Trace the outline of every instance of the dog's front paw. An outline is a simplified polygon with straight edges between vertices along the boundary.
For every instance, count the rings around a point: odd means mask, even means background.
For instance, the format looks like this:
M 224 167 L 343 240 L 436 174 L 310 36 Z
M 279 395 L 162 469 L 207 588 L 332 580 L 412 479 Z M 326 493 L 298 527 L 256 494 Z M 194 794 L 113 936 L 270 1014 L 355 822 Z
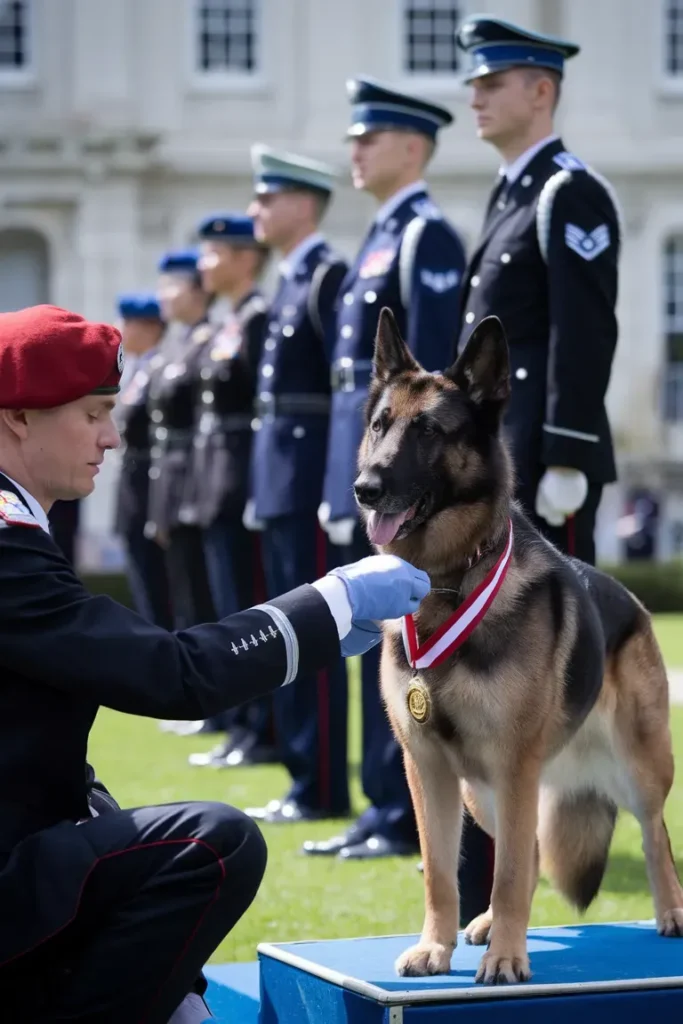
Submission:
M 488 942 L 492 924 L 492 913 L 490 909 L 474 918 L 468 925 L 465 930 L 464 935 L 466 943 L 472 945 L 484 945 Z
M 664 912 L 660 921 L 657 922 L 657 929 L 660 935 L 667 937 L 683 937 L 683 908 L 675 908 Z
M 421 943 L 408 949 L 396 960 L 395 969 L 400 976 L 409 976 L 416 977 L 449 973 L 452 954 L 455 946 L 432 942 L 430 943 Z
M 500 952 L 495 949 L 489 949 L 483 956 L 475 979 L 476 983 L 493 984 L 511 984 L 530 980 L 531 974 L 528 956 L 524 949 L 517 951 L 504 949 Z

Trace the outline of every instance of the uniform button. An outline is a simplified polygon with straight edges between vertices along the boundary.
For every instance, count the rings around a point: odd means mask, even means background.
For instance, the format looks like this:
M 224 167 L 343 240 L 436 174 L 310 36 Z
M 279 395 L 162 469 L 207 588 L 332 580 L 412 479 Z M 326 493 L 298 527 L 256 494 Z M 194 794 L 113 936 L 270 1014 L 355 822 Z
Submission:
M 306 432 L 303 426 L 298 425 L 293 428 L 292 434 L 293 432 L 293 437 L 299 439 L 304 437 Z
M 259 418 L 254 418 L 251 422 L 251 427 L 253 431 L 257 431 L 261 429 L 262 423 Z
M 519 367 L 515 372 L 515 377 L 520 380 L 525 380 L 528 376 L 528 370 L 523 367 Z
M 201 396 L 202 402 L 207 405 L 213 404 L 214 400 L 214 394 L 210 391 L 204 391 Z
M 497 208 L 501 211 L 505 209 L 506 203 L 504 199 L 500 199 L 497 203 Z
M 157 467 L 151 467 L 148 473 L 149 479 L 154 480 L 158 479 L 160 476 L 160 469 Z
M 270 363 L 262 367 L 261 373 L 263 377 L 269 378 L 273 375 L 274 369 Z
M 509 253 L 506 252 L 501 255 L 500 259 L 502 263 L 506 264 L 510 262 L 511 261 L 511 257 Z
M 478 286 L 480 282 L 480 278 L 478 275 L 474 275 L 471 280 L 469 284 L 473 287 L 477 287 Z
M 474 313 L 470 311 L 466 314 L 465 319 L 466 323 L 471 323 L 474 321 L 475 315 Z
M 354 301 L 354 296 L 351 292 L 346 292 L 343 297 L 343 303 L 346 305 L 352 305 Z
M 285 337 L 289 337 L 293 336 L 294 332 L 294 327 L 290 324 L 286 324 L 282 329 L 282 333 Z
M 211 375 L 211 370 L 206 367 L 201 369 L 200 375 L 202 380 L 206 380 L 210 379 Z
M 287 305 L 283 307 L 283 314 L 286 318 L 290 318 L 296 314 L 296 307 L 293 305 Z
M 353 333 L 353 327 L 350 325 L 344 325 L 341 329 L 341 336 L 344 338 L 350 338 Z
M 521 182 L 522 187 L 528 187 L 532 184 L 533 180 L 532 175 L 527 174 L 522 177 Z
M 280 324 L 276 321 L 270 321 L 268 327 L 269 333 L 275 333 L 279 331 Z
M 377 299 L 377 292 L 370 290 L 364 294 L 364 301 L 369 304 L 374 303 Z
M 162 410 L 156 409 L 151 412 L 151 420 L 155 423 L 160 423 L 163 419 L 163 415 Z
M 266 351 L 273 351 L 276 347 L 276 343 L 274 339 L 270 338 L 266 340 L 264 347 Z

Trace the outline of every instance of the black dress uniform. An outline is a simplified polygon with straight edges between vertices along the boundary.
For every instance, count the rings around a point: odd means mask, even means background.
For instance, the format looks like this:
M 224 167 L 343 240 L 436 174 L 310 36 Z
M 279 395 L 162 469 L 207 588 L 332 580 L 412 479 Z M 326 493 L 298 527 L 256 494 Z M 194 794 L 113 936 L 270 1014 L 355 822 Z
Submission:
M 616 478 L 614 456 L 604 401 L 617 337 L 615 310 L 621 231 L 616 200 L 609 185 L 553 137 L 535 150 L 512 183 L 502 173 L 488 203 L 482 235 L 470 259 L 463 288 L 460 350 L 481 318 L 492 313 L 501 319 L 509 342 L 513 389 L 505 423 L 516 467 L 518 497 L 538 529 L 560 548 L 589 562 L 595 562 L 594 527 L 602 487 Z M 470 59 L 465 81 L 518 66 L 546 68 L 562 76 L 565 60 L 579 52 L 578 45 L 533 33 L 493 18 L 466 19 L 458 33 L 458 43 Z M 561 527 L 553 527 L 535 512 L 537 489 L 546 468 L 556 466 L 581 470 L 588 479 L 588 495 L 582 508 Z M 492 880 L 492 843 L 468 817 L 464 839 L 467 853 L 460 871 L 463 923 L 488 907 Z
M 195 414 L 201 387 L 199 367 L 205 349 L 213 334 L 212 326 L 205 320 L 188 328 L 169 350 L 163 365 L 154 373 L 149 387 L 148 404 L 153 430 L 147 532 L 149 536 L 161 538 L 166 544 L 166 561 L 172 596 L 176 629 L 216 618 L 206 564 L 202 535 L 193 503 L 187 501 L 188 489 L 187 477 L 193 445 Z
M 354 620 L 380 620 L 414 613 L 430 587 L 427 575 L 398 560 L 391 567 L 379 562 L 320 580 L 224 620 L 174 633 L 157 627 L 107 597 L 89 595 L 50 535 L 47 516 L 36 498 L 0 470 L 0 849 L 0 991 L 5 1019 L 43 1024 L 80 1020 L 93 1024 L 165 1024 L 191 990 L 204 985 L 200 969 L 254 898 L 265 868 L 266 849 L 256 825 L 238 811 L 218 803 L 193 803 L 119 810 L 86 761 L 89 733 L 100 706 L 147 717 L 202 718 L 313 673 L 345 651 L 362 650 L 378 636 L 354 627 Z M 92 323 L 59 307 L 39 306 L 0 316 L 0 408 L 52 409 L 89 396 L 113 397 L 119 390 L 124 360 L 120 334 L 112 325 Z M 117 441 L 104 401 L 96 420 L 86 425 L 68 477 L 84 494 L 90 491 L 89 471 Z M 0 464 L 12 463 L 41 483 L 29 445 L 25 451 L 0 453 Z
M 116 411 L 116 422 L 122 437 L 123 451 L 116 497 L 114 530 L 122 538 L 126 551 L 126 569 L 132 596 L 137 611 L 151 622 L 168 629 L 173 625 L 170 590 L 164 553 L 160 546 L 144 534 L 147 521 L 150 459 L 150 420 L 147 399 L 151 373 L 164 362 L 158 344 L 135 359 L 134 365 L 129 368 Z M 136 318 L 155 321 L 161 325 L 161 313 L 156 296 L 144 294 L 120 296 L 118 304 L 119 315 L 123 320 Z
M 200 390 L 188 483 L 188 499 L 196 510 L 196 519 L 202 531 L 210 584 L 217 613 L 221 618 L 248 607 L 265 598 L 259 535 L 244 528 L 242 517 L 247 498 L 253 412 L 258 366 L 262 355 L 267 303 L 256 287 L 236 303 L 221 323 L 214 325 L 212 339 L 204 346 L 199 364 Z M 271 698 L 265 698 L 239 707 L 224 720 L 230 735 L 226 743 L 210 752 L 190 755 L 190 763 L 197 765 L 229 766 L 235 764 L 271 762 L 275 757 Z M 198 238 L 254 248 L 253 221 L 244 215 L 222 214 L 207 218 L 199 225 Z
M 275 594 L 314 579 L 328 569 L 327 541 L 316 519 L 322 491 L 330 405 L 330 363 L 334 301 L 347 264 L 332 251 L 320 234 L 305 239 L 282 266 L 276 294 L 268 308 L 266 338 L 258 371 L 255 431 L 251 456 L 250 501 L 255 518 L 264 524 L 262 538 L 268 594 Z M 275 731 L 280 757 L 293 780 L 287 796 L 267 809 L 251 809 L 258 817 L 265 813 L 268 820 L 286 821 L 348 814 L 346 668 L 342 660 L 300 682 L 296 693 L 279 692 L 274 699 Z M 330 196 L 333 176 L 320 164 L 278 155 L 262 147 L 253 147 L 256 193 L 292 188 L 312 190 Z
M 0 991 L 19 987 L 36 1011 L 31 1021 L 74 1019 L 103 1022 L 139 1021 L 146 1006 L 148 1024 L 165 1022 L 194 983 L 199 967 L 253 899 L 265 866 L 265 846 L 255 826 L 239 812 L 220 804 L 201 803 L 129 810 L 92 817 L 89 799 L 94 780 L 86 765 L 87 739 L 100 704 L 129 714 L 198 720 L 291 681 L 293 671 L 315 672 L 340 652 L 337 628 L 325 599 L 312 587 L 303 587 L 263 608 L 246 610 L 223 623 L 198 626 L 181 635 L 163 631 L 105 597 L 90 597 L 57 547 L 25 504 L 26 496 L 0 473 L 0 661 L 2 665 L 3 758 L 0 831 Z
M 373 551 L 359 522 L 353 487 L 357 472 L 357 455 L 364 429 L 364 412 L 371 372 L 378 313 L 383 306 L 391 307 L 412 352 L 428 371 L 442 370 L 449 364 L 457 335 L 460 285 L 465 266 L 464 247 L 457 233 L 432 200 L 423 181 L 415 181 L 388 200 L 376 216 L 355 261 L 341 285 L 338 303 L 332 373 L 333 396 L 325 475 L 323 520 L 356 520 L 351 544 L 336 549 L 339 560 L 362 558 Z M 392 733 L 379 691 L 379 647 L 362 657 L 362 786 L 371 805 L 347 833 L 324 843 L 307 843 L 303 849 L 310 854 L 338 854 L 350 858 L 412 853 L 418 848 L 417 830 L 400 747 Z M 352 104 L 350 136 L 388 129 L 409 128 L 435 140 L 438 129 L 453 121 L 448 110 L 386 88 L 368 79 L 356 79 L 348 86 Z
M 461 349 L 479 319 L 494 312 L 502 320 L 511 350 L 512 394 L 506 420 L 518 477 L 518 496 L 538 528 L 560 548 L 594 564 L 594 527 L 602 486 L 616 479 L 615 461 L 605 402 L 617 337 L 616 306 L 621 229 L 617 200 L 610 185 L 567 149 L 561 139 L 553 136 L 532 157 L 512 184 L 502 173 L 489 202 L 481 238 L 472 255 L 463 287 Z M 528 61 L 561 72 L 564 58 L 578 52 L 578 47 L 515 29 L 488 18 L 465 23 L 459 38 L 472 57 L 473 67 L 468 79 Z M 535 513 L 536 491 L 546 468 L 554 465 L 583 471 L 590 485 L 585 505 L 561 527 L 552 527 Z M 514 58 L 507 60 L 500 54 L 503 42 L 517 47 Z
M 76 550 L 76 541 L 80 520 L 81 502 L 77 499 L 70 501 L 57 501 L 52 507 L 49 514 L 49 519 L 52 536 L 71 564 L 75 564 Z

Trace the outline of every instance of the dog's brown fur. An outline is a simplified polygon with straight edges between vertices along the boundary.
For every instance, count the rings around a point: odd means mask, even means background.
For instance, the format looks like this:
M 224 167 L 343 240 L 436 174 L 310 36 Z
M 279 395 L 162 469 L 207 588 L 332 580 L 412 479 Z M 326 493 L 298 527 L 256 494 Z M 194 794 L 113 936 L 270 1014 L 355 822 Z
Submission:
M 500 321 L 490 316 L 478 326 L 461 358 L 444 375 L 428 375 L 411 357 L 388 310 L 382 310 L 376 339 L 375 372 L 367 409 L 367 427 L 360 453 L 356 494 L 364 519 L 380 509 L 390 514 L 411 507 L 416 512 L 382 548 L 429 572 L 433 588 L 415 617 L 419 638 L 431 636 L 495 563 L 505 545 L 510 517 L 515 528 L 512 560 L 505 581 L 487 615 L 460 650 L 440 666 L 419 673 L 430 692 L 433 711 L 428 722 L 419 725 L 410 715 L 405 697 L 411 677 L 397 622 L 386 624 L 381 669 L 382 690 L 394 732 L 401 743 L 419 829 L 424 868 L 426 914 L 420 942 L 398 958 L 397 971 L 405 976 L 448 973 L 459 926 L 458 864 L 463 800 L 479 824 L 495 839 L 495 872 L 491 907 L 465 929 L 467 942 L 488 944 L 476 980 L 513 983 L 531 977 L 525 937 L 540 865 L 571 903 L 584 910 L 597 893 L 604 872 L 618 807 L 628 808 L 639 820 L 659 933 L 683 936 L 683 893 L 674 864 L 662 810 L 673 781 L 667 677 L 648 614 L 632 595 L 609 577 L 562 555 L 540 536 L 512 501 L 512 466 L 499 430 L 510 386 L 508 352 Z

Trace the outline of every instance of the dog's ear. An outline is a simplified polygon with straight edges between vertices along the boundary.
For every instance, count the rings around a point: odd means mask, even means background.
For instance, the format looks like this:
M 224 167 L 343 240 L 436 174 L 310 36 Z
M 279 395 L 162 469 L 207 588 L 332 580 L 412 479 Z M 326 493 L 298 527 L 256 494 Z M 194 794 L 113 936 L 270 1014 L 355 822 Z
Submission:
M 454 364 L 444 374 L 451 380 L 477 404 L 490 403 L 502 404 L 508 400 L 511 391 L 509 349 L 501 321 L 495 316 L 488 316 L 479 323 L 471 335 L 464 349 Z
M 402 337 L 392 311 L 385 306 L 380 312 L 376 334 L 373 363 L 374 373 L 378 379 L 385 382 L 395 375 L 410 370 L 420 370 L 419 365 L 413 357 Z

